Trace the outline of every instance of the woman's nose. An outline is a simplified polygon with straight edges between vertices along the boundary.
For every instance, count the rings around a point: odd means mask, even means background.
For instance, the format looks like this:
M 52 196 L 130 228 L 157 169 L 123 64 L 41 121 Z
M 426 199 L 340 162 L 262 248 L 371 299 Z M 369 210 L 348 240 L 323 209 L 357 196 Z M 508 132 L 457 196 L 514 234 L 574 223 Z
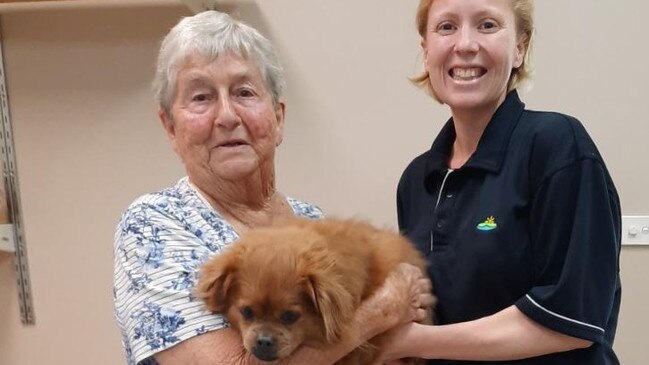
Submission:
M 239 125 L 241 121 L 229 97 L 225 96 L 225 97 L 220 98 L 215 123 L 227 129 L 232 129 Z
M 468 27 L 462 27 L 457 35 L 459 36 L 455 45 L 455 52 L 477 52 L 479 49 L 479 47 L 476 35 L 474 31 Z

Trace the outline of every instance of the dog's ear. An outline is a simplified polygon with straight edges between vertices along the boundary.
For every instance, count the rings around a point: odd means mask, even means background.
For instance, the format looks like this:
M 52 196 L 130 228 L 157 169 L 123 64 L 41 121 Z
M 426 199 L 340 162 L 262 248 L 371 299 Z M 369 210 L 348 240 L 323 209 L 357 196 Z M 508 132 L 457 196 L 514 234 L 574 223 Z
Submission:
M 343 334 L 348 332 L 346 328 L 350 325 L 354 315 L 354 299 L 347 289 L 340 282 L 340 278 L 332 277 L 322 272 L 316 272 L 307 276 L 304 282 L 305 290 L 322 320 L 324 328 L 324 335 L 327 343 L 333 343 L 342 340 Z
M 208 310 L 218 313 L 225 313 L 230 305 L 228 295 L 235 282 L 240 261 L 241 254 L 236 246 L 234 246 L 204 264 L 201 269 L 195 291 L 196 297 L 203 299 Z

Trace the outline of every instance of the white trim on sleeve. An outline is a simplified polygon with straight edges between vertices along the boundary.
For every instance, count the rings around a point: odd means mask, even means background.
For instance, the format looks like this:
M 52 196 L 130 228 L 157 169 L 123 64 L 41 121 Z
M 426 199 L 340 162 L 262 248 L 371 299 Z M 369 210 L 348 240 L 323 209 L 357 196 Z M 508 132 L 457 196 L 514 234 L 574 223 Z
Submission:
M 554 312 L 547 309 L 542 306 L 532 299 L 529 294 L 526 294 L 526 298 L 533 304 L 537 307 L 545 312 L 558 318 L 572 322 L 580 325 L 589 327 L 600 331 L 605 334 L 605 330 L 603 328 L 583 322 L 573 319 L 567 317 Z

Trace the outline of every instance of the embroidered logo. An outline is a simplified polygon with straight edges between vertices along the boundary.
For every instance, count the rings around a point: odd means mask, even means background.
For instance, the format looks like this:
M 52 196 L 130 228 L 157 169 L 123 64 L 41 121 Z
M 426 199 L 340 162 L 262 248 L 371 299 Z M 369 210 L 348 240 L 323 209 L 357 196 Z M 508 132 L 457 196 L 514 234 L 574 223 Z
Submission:
M 497 225 L 493 216 L 489 216 L 484 222 L 480 223 L 476 226 L 477 229 L 483 231 L 489 231 L 493 230 L 497 228 Z

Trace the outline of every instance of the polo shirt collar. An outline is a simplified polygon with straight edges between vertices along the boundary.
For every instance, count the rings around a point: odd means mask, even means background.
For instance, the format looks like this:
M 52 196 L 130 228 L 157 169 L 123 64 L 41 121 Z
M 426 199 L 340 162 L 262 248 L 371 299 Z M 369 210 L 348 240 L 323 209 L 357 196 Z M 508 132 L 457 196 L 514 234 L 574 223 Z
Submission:
M 495 173 L 500 171 L 512 133 L 525 106 L 521 101 L 516 90 L 511 90 L 498 108 L 490 121 L 487 125 L 479 142 L 476 150 L 463 167 L 481 169 Z M 450 155 L 455 138 L 455 130 L 452 117 L 444 125 L 431 147 L 427 164 L 427 173 L 447 169 Z

